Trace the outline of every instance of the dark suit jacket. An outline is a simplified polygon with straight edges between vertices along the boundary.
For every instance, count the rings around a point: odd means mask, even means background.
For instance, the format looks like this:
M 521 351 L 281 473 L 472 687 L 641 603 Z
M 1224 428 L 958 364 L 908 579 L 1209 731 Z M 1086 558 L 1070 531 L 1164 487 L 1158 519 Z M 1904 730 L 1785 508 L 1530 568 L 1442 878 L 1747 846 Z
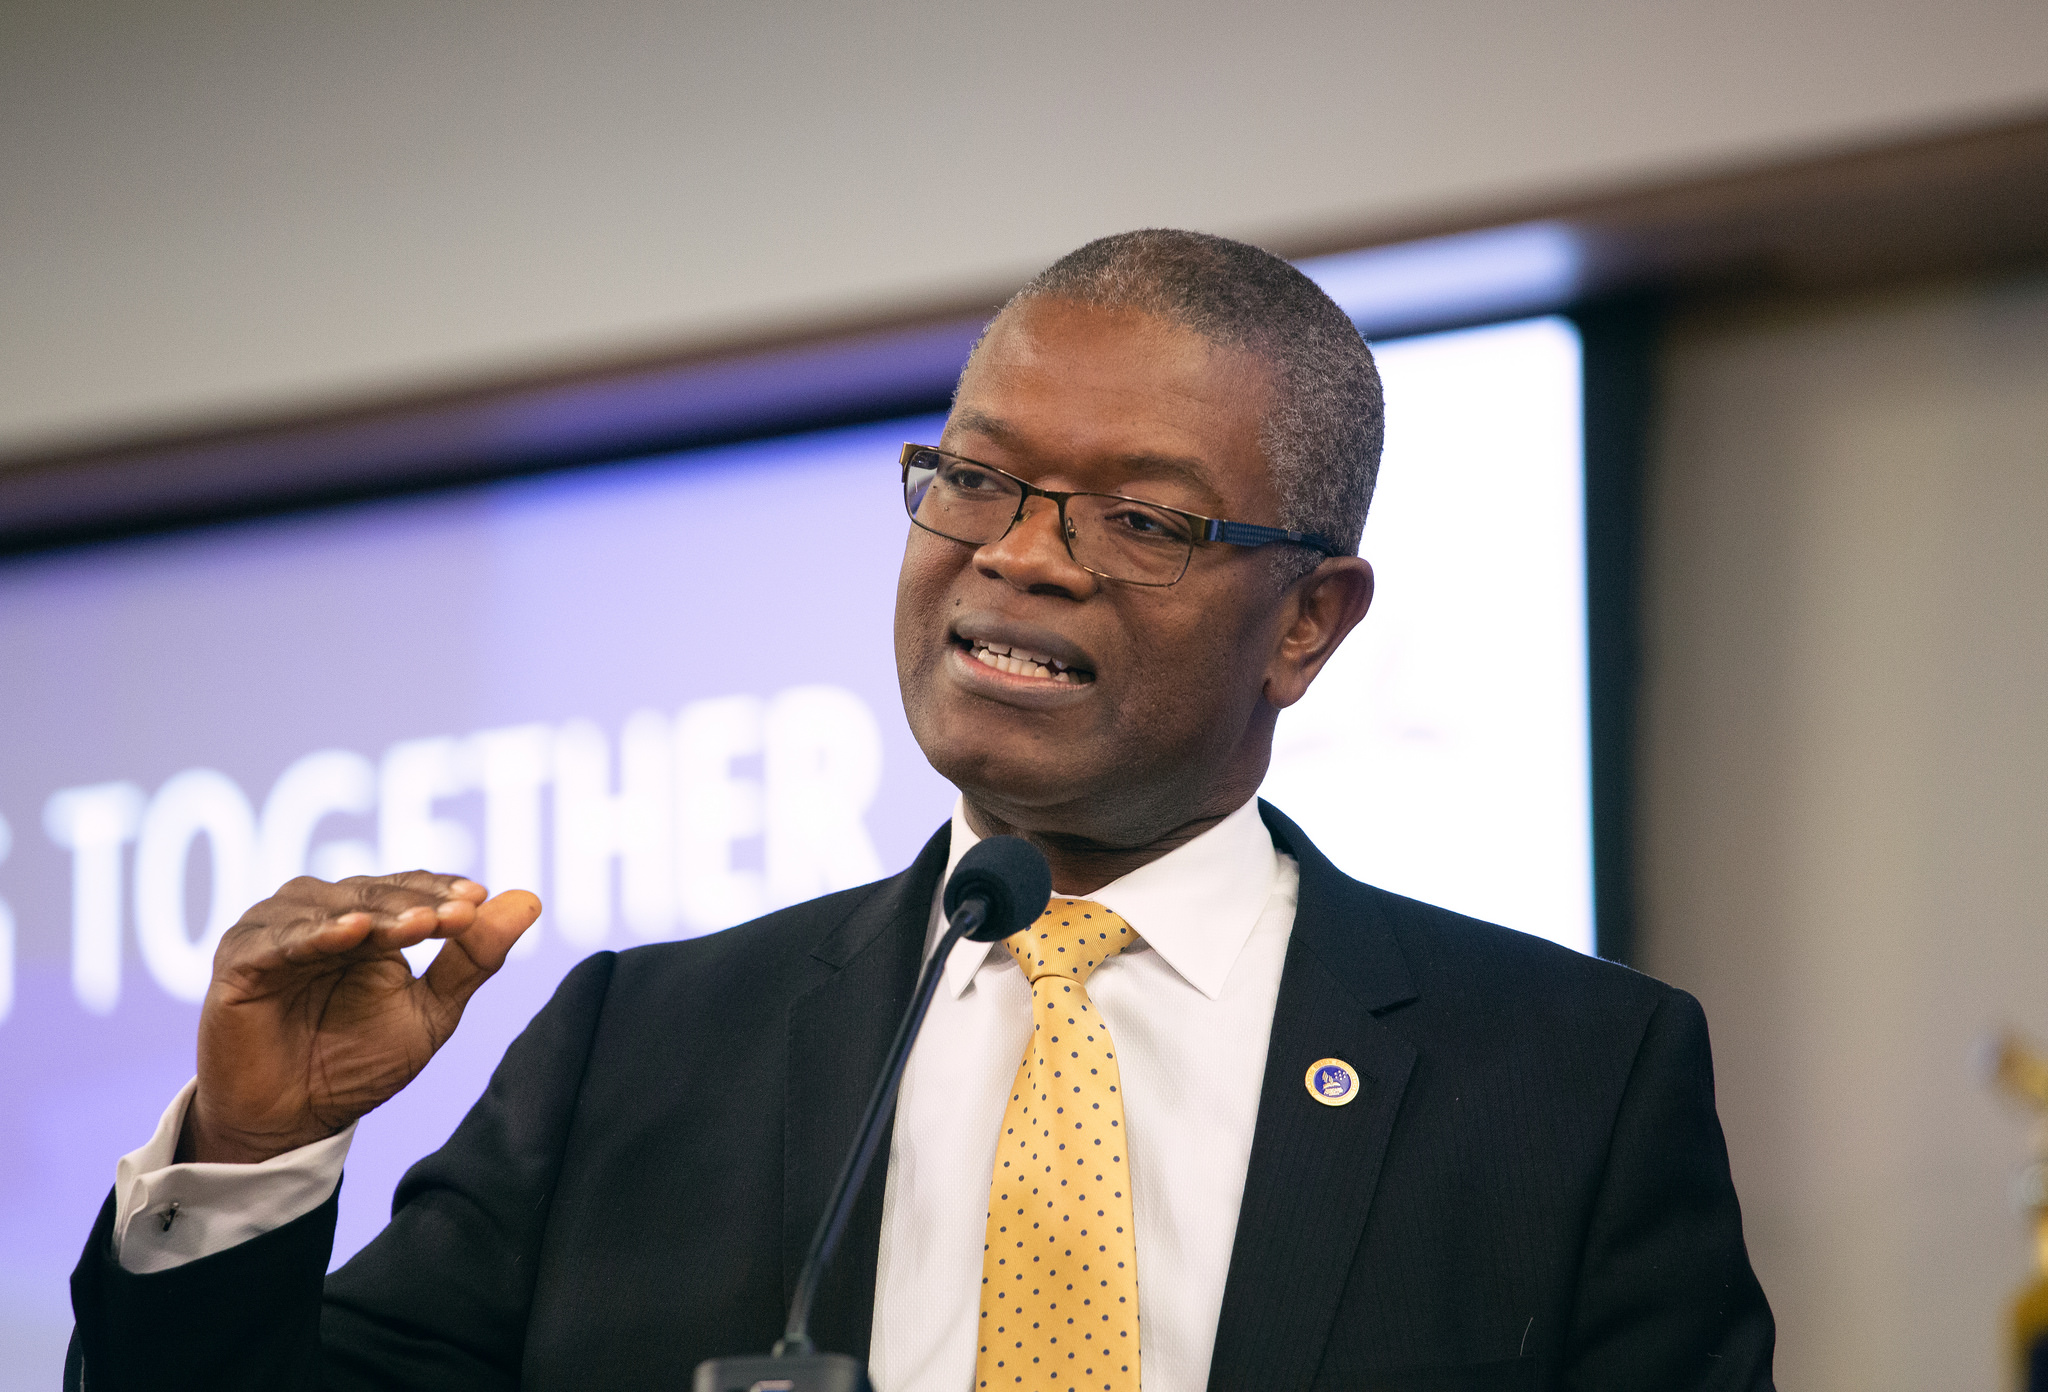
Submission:
M 111 1196 L 74 1276 L 75 1356 L 89 1392 L 135 1389 L 682 1389 L 702 1358 L 766 1350 L 778 1335 L 796 1272 L 913 983 L 948 838 L 942 830 L 905 873 L 698 940 L 599 954 L 576 967 L 507 1054 L 487 1091 L 445 1146 L 406 1174 L 385 1232 L 325 1282 L 335 1203 L 241 1246 L 163 1274 L 132 1276 L 110 1257 Z M 1748 1262 L 1713 1097 L 1706 1023 L 1691 997 L 1633 972 L 1361 884 L 1337 871 L 1290 821 L 1261 806 L 1276 843 L 1300 862 L 1301 880 L 1209 1384 L 1215 1392 L 1333 1389 L 1767 1389 L 1773 1322 Z M 814 1311 L 818 1346 L 863 1356 L 869 1345 L 883 1185 L 871 1175 Z M 1355 1064 L 1363 1093 L 1347 1107 L 1319 1106 L 1304 1089 L 1306 1067 L 1327 1055 Z

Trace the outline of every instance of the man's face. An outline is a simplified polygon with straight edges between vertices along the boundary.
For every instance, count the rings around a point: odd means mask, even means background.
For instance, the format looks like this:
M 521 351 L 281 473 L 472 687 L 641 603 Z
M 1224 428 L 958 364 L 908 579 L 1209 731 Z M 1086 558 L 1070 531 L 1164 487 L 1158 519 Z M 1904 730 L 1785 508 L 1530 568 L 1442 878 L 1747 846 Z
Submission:
M 1033 497 L 1007 537 L 978 549 L 911 527 L 899 583 L 895 630 L 900 683 L 911 728 L 932 765 L 980 807 L 1020 831 L 1083 836 L 1110 846 L 1141 846 L 1192 820 L 1227 813 L 1253 793 L 1266 768 L 1274 709 L 1300 692 L 1268 692 L 1270 669 L 1290 623 L 1290 606 L 1265 557 L 1236 547 L 1200 545 L 1180 582 L 1160 589 L 1103 579 L 1079 567 L 1065 550 L 1052 501 Z M 939 446 L 1054 490 L 1122 493 L 1205 515 L 1276 525 L 1279 507 L 1258 439 L 1272 384 L 1263 364 L 1153 316 L 1041 299 L 1021 305 L 994 324 L 964 378 Z M 1019 656 L 1062 664 L 1064 674 Z

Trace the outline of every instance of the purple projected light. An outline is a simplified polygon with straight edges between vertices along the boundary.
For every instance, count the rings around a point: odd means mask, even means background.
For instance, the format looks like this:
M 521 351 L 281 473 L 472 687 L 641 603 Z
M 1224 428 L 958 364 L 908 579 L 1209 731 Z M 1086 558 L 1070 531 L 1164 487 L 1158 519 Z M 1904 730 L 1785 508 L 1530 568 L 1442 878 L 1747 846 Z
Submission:
M 0 770 L 0 809 L 15 833 L 0 885 L 14 923 L 11 1012 L 0 1024 L 0 1178 L 18 1205 L 0 1238 L 0 1343 L 61 1353 L 70 1319 L 64 1282 L 119 1155 L 140 1144 L 192 1069 L 193 1032 L 217 932 L 285 877 L 428 866 L 540 891 L 549 910 L 423 1076 L 361 1126 L 347 1168 L 337 1262 L 379 1229 L 397 1176 L 453 1128 L 509 1042 L 572 963 L 593 950 L 709 930 L 901 868 L 950 811 L 951 793 L 915 750 L 899 709 L 890 633 L 895 571 L 904 529 L 894 458 L 903 439 L 936 435 L 938 421 L 922 419 L 16 561 L 0 571 L 0 720 L 11 734 Z
M 925 764 L 901 716 L 890 629 L 904 520 L 895 459 L 904 440 L 936 440 L 941 420 L 922 417 L 0 562 L 0 1110 L 1 1228 L 0 1392 L 55 1385 L 71 1323 L 66 1280 L 121 1155 L 141 1144 L 192 1071 L 196 1021 L 218 932 L 285 878 L 429 866 L 540 893 L 547 913 L 424 1074 L 359 1126 L 342 1195 L 337 1262 L 376 1233 L 402 1170 L 447 1137 L 508 1045 L 572 964 L 592 951 L 711 931 L 780 905 L 900 870 L 949 812 L 953 793 Z M 1589 949 L 1591 944 L 1577 338 L 1563 320 L 1539 320 L 1382 345 L 1389 449 L 1364 549 L 1380 573 L 1375 610 L 1280 728 L 1266 792 L 1354 875 Z

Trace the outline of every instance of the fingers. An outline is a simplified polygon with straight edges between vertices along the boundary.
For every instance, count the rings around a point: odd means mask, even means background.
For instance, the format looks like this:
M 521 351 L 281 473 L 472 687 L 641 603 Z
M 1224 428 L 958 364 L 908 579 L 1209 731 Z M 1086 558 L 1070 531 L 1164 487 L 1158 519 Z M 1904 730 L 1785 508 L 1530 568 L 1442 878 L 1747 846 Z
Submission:
M 463 930 L 472 924 L 486 892 L 482 886 L 464 877 L 415 871 L 390 876 L 354 877 L 333 884 L 304 876 L 283 885 L 277 895 L 252 908 L 221 943 L 215 967 L 260 972 L 280 964 L 300 965 L 315 960 L 362 952 L 381 953 L 403 949 L 440 933 Z
M 391 918 L 407 909 L 421 906 L 432 908 L 451 900 L 479 904 L 487 897 L 483 887 L 462 876 L 410 871 L 392 875 L 351 877 L 331 883 L 305 875 L 288 882 L 272 898 L 254 907 L 246 917 L 273 919 L 308 914 L 337 917 L 350 912 L 363 912 Z
M 487 896 L 484 887 L 465 877 L 416 871 L 410 871 L 386 876 L 352 877 L 328 886 L 314 880 L 307 900 L 332 912 L 361 911 L 392 918 L 412 908 L 435 909 L 447 903 L 465 903 L 473 907 L 482 903 Z
M 373 877 L 357 877 L 339 882 L 344 886 L 362 886 L 374 892 L 401 891 L 416 893 L 434 899 L 461 898 L 480 905 L 486 898 L 484 887 L 465 877 L 414 870 Z
M 537 920 L 543 908 L 539 899 L 528 891 L 512 890 L 496 896 L 475 910 L 472 921 L 465 926 L 444 930 L 445 944 L 422 978 L 428 990 L 446 1006 L 458 1013 L 475 990 L 501 967 L 515 942 Z
M 394 913 L 378 914 L 359 910 L 335 921 L 351 923 L 359 920 L 370 925 L 366 941 L 380 949 L 405 949 L 433 936 L 443 936 L 466 929 L 475 921 L 479 907 L 467 897 L 444 899 L 434 905 L 412 905 Z M 480 895 L 482 887 L 472 886 Z
M 281 927 L 260 943 L 237 943 L 232 937 L 223 941 L 220 955 L 226 956 L 231 947 L 242 949 L 235 955 L 250 965 L 259 964 L 263 958 L 271 957 L 295 963 L 348 953 L 361 946 L 376 928 L 374 916 L 362 913 L 353 913 L 334 918 L 315 919 Z
M 292 881 L 273 902 L 306 912 L 338 918 L 355 913 L 367 914 L 378 928 L 392 927 L 402 919 L 433 923 L 435 916 L 462 915 L 485 900 L 484 887 L 464 877 L 414 871 L 386 876 L 349 878 L 332 884 L 308 878 Z

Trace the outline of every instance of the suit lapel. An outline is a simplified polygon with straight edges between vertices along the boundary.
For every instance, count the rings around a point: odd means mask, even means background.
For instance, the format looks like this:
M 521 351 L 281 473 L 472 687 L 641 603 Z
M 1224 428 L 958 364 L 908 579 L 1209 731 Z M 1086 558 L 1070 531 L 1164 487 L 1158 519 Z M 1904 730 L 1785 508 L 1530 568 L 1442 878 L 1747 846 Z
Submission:
M 823 938 L 810 955 L 832 974 L 821 984 L 793 999 L 789 1015 L 785 1111 L 784 1301 L 793 1297 L 795 1282 L 915 984 L 937 881 L 948 859 L 949 829 L 941 828 L 906 872 L 883 884 Z M 862 1187 L 833 1264 L 822 1281 L 812 1312 L 812 1336 L 818 1348 L 866 1359 L 870 1341 L 888 1148 L 887 1134 Z
M 1354 1261 L 1397 1112 L 1417 1054 L 1376 1017 L 1416 997 L 1401 949 L 1364 888 L 1337 870 L 1290 821 L 1262 802 L 1261 810 L 1275 841 L 1301 865 L 1300 896 L 1276 1005 L 1255 1133 L 1209 1377 L 1211 1392 L 1288 1392 L 1309 1387 L 1328 1342 L 1342 1290 Z M 1346 1106 L 1327 1106 L 1310 1097 L 1304 1081 L 1310 1065 L 1327 1056 L 1343 1059 L 1357 1071 L 1361 1091 Z

